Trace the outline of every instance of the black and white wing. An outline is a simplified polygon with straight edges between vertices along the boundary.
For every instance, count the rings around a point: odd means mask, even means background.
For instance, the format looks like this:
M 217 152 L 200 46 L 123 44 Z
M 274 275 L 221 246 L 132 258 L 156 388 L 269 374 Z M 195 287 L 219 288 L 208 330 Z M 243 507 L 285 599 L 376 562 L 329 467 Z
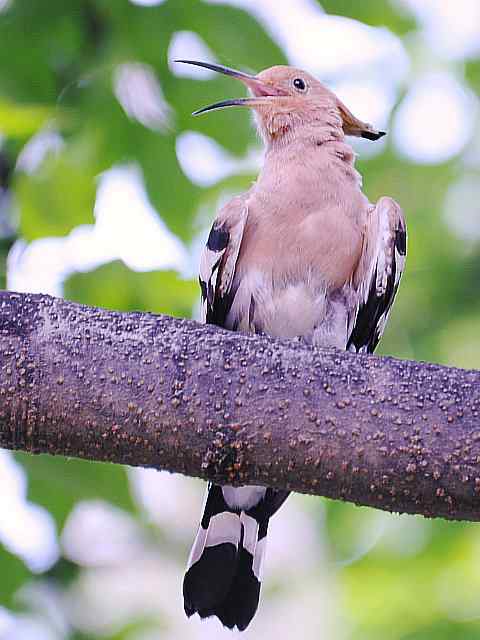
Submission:
M 370 213 L 370 218 L 368 222 L 363 253 L 355 275 L 354 285 L 358 296 L 347 346 L 349 351 L 373 353 L 383 333 L 400 281 L 405 266 L 407 238 L 405 220 L 400 206 L 390 198 L 382 197 Z
M 236 266 L 244 231 L 248 210 L 242 198 L 234 198 L 220 214 L 214 222 L 209 234 L 200 262 L 199 279 L 201 289 L 202 307 L 201 318 L 203 322 L 220 326 L 225 326 L 225 321 L 232 304 L 235 293 L 232 288 Z

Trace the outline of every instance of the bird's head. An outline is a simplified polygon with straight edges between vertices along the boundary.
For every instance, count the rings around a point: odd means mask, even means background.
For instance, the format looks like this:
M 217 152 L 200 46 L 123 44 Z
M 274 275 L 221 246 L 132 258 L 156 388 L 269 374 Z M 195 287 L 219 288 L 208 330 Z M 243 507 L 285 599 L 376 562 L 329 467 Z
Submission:
M 250 97 L 223 100 L 202 108 L 193 114 L 197 115 L 210 111 L 235 106 L 252 107 L 256 113 L 259 130 L 266 142 L 295 136 L 296 129 L 302 128 L 314 131 L 318 127 L 329 127 L 343 132 L 343 134 L 376 140 L 386 134 L 355 117 L 331 91 L 309 73 L 290 66 L 273 66 L 255 75 L 249 74 L 216 64 L 189 60 L 176 61 L 198 66 L 228 75 L 241 81 L 250 91 Z

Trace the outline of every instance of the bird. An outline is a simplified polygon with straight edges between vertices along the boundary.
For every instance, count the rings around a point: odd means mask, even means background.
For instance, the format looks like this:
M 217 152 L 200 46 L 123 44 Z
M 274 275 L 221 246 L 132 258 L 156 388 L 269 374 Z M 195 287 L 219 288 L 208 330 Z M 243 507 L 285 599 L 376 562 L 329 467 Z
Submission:
M 361 353 L 372 353 L 381 338 L 404 270 L 407 246 L 406 222 L 400 205 L 385 195 L 372 205 L 362 191 L 362 177 L 354 167 L 355 153 L 345 137 L 354 136 L 374 141 L 386 134 L 354 116 L 333 92 L 305 70 L 283 65 L 270 67 L 254 75 L 209 62 L 177 60 L 182 63 L 210 69 L 241 81 L 248 88 L 250 96 L 223 100 L 197 110 L 194 115 L 235 106 L 252 108 L 264 149 L 264 162 L 257 179 L 245 193 L 235 196 L 218 211 L 201 258 L 199 272 L 203 321 L 233 331 L 264 334 L 282 338 L 300 339 L 316 347 L 329 347 Z M 201 618 L 216 616 L 227 628 L 243 631 L 253 619 L 258 606 L 268 524 L 290 492 L 258 486 L 232 487 L 209 483 L 200 524 L 190 555 L 183 584 L 184 608 L 188 617 L 197 612 Z

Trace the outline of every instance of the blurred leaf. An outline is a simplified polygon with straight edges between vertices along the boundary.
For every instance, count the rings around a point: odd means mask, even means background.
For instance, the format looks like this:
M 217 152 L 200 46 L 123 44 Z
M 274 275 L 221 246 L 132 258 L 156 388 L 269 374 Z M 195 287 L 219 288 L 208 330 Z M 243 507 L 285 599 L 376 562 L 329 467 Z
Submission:
M 81 570 L 79 566 L 67 558 L 61 556 L 52 567 L 51 567 L 41 576 L 54 583 L 59 587 L 69 587 L 78 577 L 79 573 Z
M 105 25 L 99 2 L 92 0 L 70 0 L 66 2 L 59 0 L 49 0 L 48 4 L 41 0 L 15 0 L 4 14 L 0 14 L 0 92 L 8 95 L 16 100 L 34 103 L 55 104 L 66 86 L 79 80 L 82 74 L 90 68 L 93 54 L 98 52 L 100 34 L 105 35 Z
M 331 549 L 331 554 L 335 561 L 342 564 L 354 561 L 368 551 L 371 544 L 375 544 L 378 527 L 378 511 L 366 507 L 354 508 L 350 504 L 339 501 L 326 500 L 327 514 L 325 525 L 327 534 Z
M 14 242 L 15 238 L 13 236 L 8 238 L 0 238 L 0 290 L 6 288 L 6 275 L 7 269 L 6 269 L 8 253 L 12 246 Z
M 349 0 L 319 0 L 319 3 L 326 12 L 330 14 L 339 15 L 358 20 L 372 26 L 386 26 L 395 33 L 400 34 L 404 34 L 414 29 L 416 25 L 415 21 L 406 11 L 402 11 L 400 3 L 395 3 L 385 0 L 382 2 L 374 2 L 366 0 L 359 2 L 353 3 Z
M 16 603 L 14 597 L 16 592 L 28 579 L 32 577 L 31 574 L 22 561 L 15 555 L 10 553 L 0 544 L 0 606 L 5 607 L 14 608 Z M 2 514 L 2 517 L 9 517 L 8 514 Z
M 197 33 L 206 43 L 222 63 L 256 70 L 277 64 L 285 63 L 286 57 L 280 46 L 271 38 L 259 24 L 251 13 L 237 7 L 199 2 L 195 0 L 185 0 L 180 3 L 176 0 L 168 0 L 159 5 L 148 7 L 140 7 L 130 3 L 105 3 L 109 8 L 112 27 L 111 40 L 112 47 L 117 46 L 127 58 L 143 61 L 154 66 L 162 79 L 168 70 L 167 54 L 171 36 L 177 31 L 188 30 Z M 170 82 L 177 82 L 173 76 Z
M 81 224 L 92 223 L 96 189 L 93 160 L 88 164 L 88 154 L 84 153 L 80 145 L 72 146 L 61 152 L 48 155 L 36 173 L 17 175 L 14 185 L 18 204 L 21 211 L 20 227 L 21 235 L 28 240 L 49 236 L 66 235 L 75 227 Z
M 101 638 L 104 640 L 134 640 L 138 638 L 156 638 L 161 631 L 162 627 L 159 626 L 158 619 L 153 617 L 150 619 L 146 618 L 144 619 L 134 620 L 117 631 L 112 634 L 108 634 L 102 633 Z M 92 640 L 92 636 L 77 630 L 69 637 L 69 640 Z
M 281 64 L 287 64 L 286 56 L 281 47 L 274 42 L 251 14 L 243 10 L 226 5 L 204 4 L 201 11 L 195 11 L 185 14 L 188 21 L 184 27 L 200 34 L 210 48 L 217 53 L 219 61 L 229 66 L 238 67 L 255 72 L 270 66 Z M 170 0 L 170 4 L 175 3 Z
M 176 234 L 182 239 L 187 241 L 192 239 L 194 230 L 194 221 L 200 195 L 200 190 L 189 181 L 180 169 L 175 151 L 175 138 L 171 136 L 155 136 L 145 130 L 142 134 L 143 143 L 139 147 L 139 160 L 144 172 L 145 183 L 152 202 L 171 231 Z
M 467 61 L 465 65 L 465 75 L 467 80 L 472 87 L 476 91 L 477 95 L 480 93 L 480 61 L 478 58 L 473 60 Z
M 199 298 L 199 291 L 198 284 L 191 280 L 182 280 L 176 273 L 169 271 L 133 272 L 120 261 L 115 261 L 87 273 L 79 273 L 72 276 L 65 282 L 65 296 L 69 299 L 94 306 L 113 309 L 132 310 L 143 310 L 158 313 L 167 313 L 174 316 L 187 317 L 191 315 L 193 305 Z
M 457 318 L 443 324 L 443 327 L 438 331 L 437 338 L 438 350 L 442 353 L 441 361 L 461 367 L 465 368 L 476 369 L 480 369 L 480 343 L 478 339 L 479 331 L 479 326 L 480 310 L 478 306 L 472 315 L 462 314 Z
M 127 475 L 124 468 L 119 465 L 56 457 L 45 455 L 32 455 L 19 452 L 15 458 L 23 465 L 28 477 L 28 499 L 44 507 L 52 514 L 60 531 L 72 508 L 78 500 L 97 499 L 104 499 L 126 510 L 133 511 L 135 507 L 131 497 Z
M 26 137 L 31 135 L 38 131 L 48 120 L 52 118 L 55 112 L 51 107 L 36 105 L 21 105 L 17 104 L 0 97 L 0 131 L 4 136 L 19 137 Z
M 480 627 L 478 622 L 474 621 L 467 622 L 447 620 L 438 620 L 427 626 L 426 628 L 414 631 L 402 637 L 402 640 L 478 640 L 480 632 Z
M 414 554 L 395 553 L 395 548 L 389 554 L 379 545 L 374 545 L 368 554 L 361 557 L 359 561 L 343 568 L 342 581 L 346 596 L 348 610 L 369 638 L 381 640 L 386 637 L 401 640 L 413 633 L 424 633 L 441 623 L 445 625 L 451 612 L 456 611 L 460 618 L 472 620 L 467 626 L 472 632 L 480 630 L 480 619 L 476 620 L 480 611 L 476 595 L 480 586 L 480 574 L 475 567 L 479 546 L 477 540 L 477 526 L 470 523 L 450 522 L 435 520 L 431 527 L 432 537 L 428 544 Z
M 134 620 L 130 623 L 109 637 L 108 640 L 131 640 L 135 638 L 150 637 L 158 636 L 162 631 L 162 625 L 159 625 L 159 620 L 152 617 L 151 619 L 146 618 L 144 619 Z

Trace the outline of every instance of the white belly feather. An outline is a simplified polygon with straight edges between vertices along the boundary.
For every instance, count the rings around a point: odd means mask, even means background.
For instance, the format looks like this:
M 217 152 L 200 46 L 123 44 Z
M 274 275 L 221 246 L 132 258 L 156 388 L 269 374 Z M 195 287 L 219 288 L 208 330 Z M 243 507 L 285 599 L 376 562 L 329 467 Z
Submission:
M 252 270 L 243 274 L 227 318 L 227 327 L 244 332 L 260 331 L 276 337 L 291 338 L 301 336 L 319 346 L 332 346 L 345 349 L 347 337 L 347 322 L 345 305 L 333 300 L 327 291 L 323 281 L 309 274 L 305 280 L 276 283 L 258 270 Z

